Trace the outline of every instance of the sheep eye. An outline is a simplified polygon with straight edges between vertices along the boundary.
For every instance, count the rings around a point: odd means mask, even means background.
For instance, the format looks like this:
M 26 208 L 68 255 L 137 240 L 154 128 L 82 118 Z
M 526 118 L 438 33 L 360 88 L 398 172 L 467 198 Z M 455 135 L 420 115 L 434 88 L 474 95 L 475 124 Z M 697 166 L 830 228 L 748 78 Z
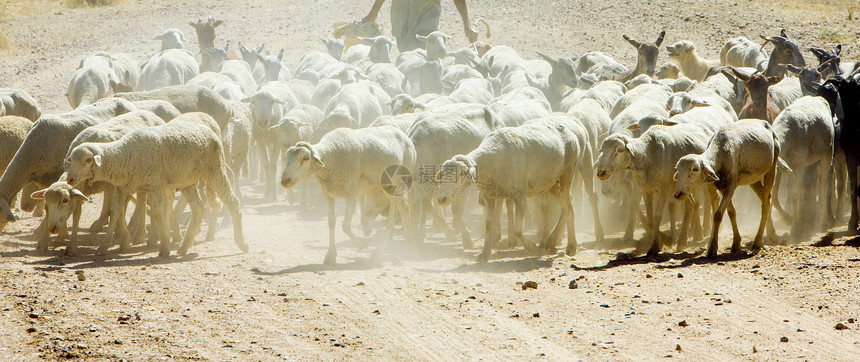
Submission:
M 692 172 L 699 172 L 699 169 L 697 168 L 692 168 Z
M 309 160 L 309 156 L 305 155 L 303 158 L 303 161 L 307 161 Z
M 68 203 L 70 201 L 67 199 L 63 199 L 62 202 L 64 204 Z
M 89 163 L 93 162 L 93 158 L 87 158 L 85 161 L 85 163 Z

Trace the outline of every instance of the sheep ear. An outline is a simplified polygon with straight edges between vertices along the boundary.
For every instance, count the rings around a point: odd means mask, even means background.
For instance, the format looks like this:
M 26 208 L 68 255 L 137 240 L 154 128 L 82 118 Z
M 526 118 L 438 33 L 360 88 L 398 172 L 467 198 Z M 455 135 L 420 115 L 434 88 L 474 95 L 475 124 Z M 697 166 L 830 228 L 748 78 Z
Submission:
M 72 161 L 72 160 L 71 156 L 70 156 L 66 158 L 65 161 L 67 163 L 71 163 Z
M 80 191 L 78 189 L 74 189 L 74 187 L 71 192 L 73 198 L 76 199 L 83 201 L 89 201 L 89 198 Z
M 315 153 L 312 153 L 311 157 L 314 162 L 315 166 L 319 167 L 320 168 L 324 168 L 326 167 L 324 163 L 317 157 Z
M 702 166 L 704 173 L 707 182 L 716 182 L 720 180 L 716 173 L 715 172 L 711 167 L 712 166 L 703 163 Z
M 424 42 L 428 39 L 427 38 L 426 36 L 419 35 L 421 34 L 416 34 L 415 36 L 417 40 Z
M 158 35 L 154 37 L 153 36 L 153 40 L 162 40 L 164 36 L 164 34 L 159 34 L 161 35 Z
M 45 194 L 48 189 L 43 189 L 32 193 L 30 196 L 33 200 L 34 199 L 40 200 L 45 198 L 44 197 Z
M 95 155 L 94 155 L 93 159 L 97 167 L 101 167 L 102 165 L 102 159 L 101 155 L 97 155 L 99 154 Z
M 678 124 L 678 122 L 670 119 L 663 119 L 661 125 L 668 126 L 673 126 Z
M 661 33 L 657 36 L 659 37 L 655 40 L 654 44 L 658 47 L 661 45 L 664 39 L 666 33 L 665 31 L 661 31 Z
M 282 61 L 284 54 L 284 49 L 281 49 L 279 52 L 277 59 L 279 62 Z
M 299 127 L 302 127 L 311 126 L 311 124 L 306 122 L 304 122 L 292 121 L 292 123 Z
M 469 167 L 467 172 L 466 173 L 470 181 L 470 182 L 474 183 L 478 182 L 476 181 L 477 175 L 476 176 L 477 171 L 477 168 L 475 167 Z
M 773 85 L 780 82 L 783 79 L 780 77 L 772 76 L 768 76 L 767 79 L 769 85 Z
M 674 181 L 678 181 L 679 175 L 677 171 L 673 173 L 673 179 Z
M 268 128 L 268 131 L 276 131 L 280 129 L 280 123 L 275 125 L 274 125 Z
M 638 123 L 634 123 L 636 124 L 632 124 L 626 128 L 629 130 L 639 130 L 641 128 Z
M 427 105 L 423 103 L 421 103 L 415 102 L 413 105 L 414 108 L 417 109 L 421 109 L 423 110 L 427 108 Z
M 695 107 L 706 107 L 711 106 L 711 104 L 704 100 L 692 100 L 692 106 Z
M 443 172 L 442 171 L 438 171 L 435 176 L 436 181 L 439 182 L 443 180 L 444 176 Z
M 371 45 L 373 42 L 373 38 L 361 37 L 356 38 L 363 44 L 367 45 Z
M 216 20 L 213 27 L 217 27 L 221 25 L 226 21 L 222 20 Z
M 797 74 L 803 69 L 791 64 L 779 64 L 779 66 L 795 74 Z

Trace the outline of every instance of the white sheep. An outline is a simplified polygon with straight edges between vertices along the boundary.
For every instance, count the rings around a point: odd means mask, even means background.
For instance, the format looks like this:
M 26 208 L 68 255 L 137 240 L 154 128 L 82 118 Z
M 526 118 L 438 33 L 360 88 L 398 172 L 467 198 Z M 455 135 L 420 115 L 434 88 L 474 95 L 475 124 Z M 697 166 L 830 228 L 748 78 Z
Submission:
M 108 98 L 63 114 L 42 116 L 33 126 L 0 179 L 0 211 L 6 218 L 0 218 L 0 231 L 10 221 L 16 221 L 10 207 L 18 192 L 28 184 L 35 183 L 37 187 L 48 187 L 59 178 L 63 171 L 63 161 L 69 145 L 82 130 L 93 125 L 134 110 L 136 108 L 129 102 L 122 99 Z
M 119 98 L 134 102 L 146 100 L 163 100 L 169 102 L 178 110 L 183 113 L 194 112 L 203 112 L 208 114 L 213 117 L 219 126 L 223 131 L 232 116 L 232 109 L 228 104 L 227 100 L 208 88 L 200 86 L 188 85 L 178 85 L 176 86 L 170 86 L 151 91 L 147 91 L 115 94 L 113 98 Z
M 671 93 L 671 88 L 661 84 L 644 84 L 630 90 L 620 97 L 612 107 L 609 112 L 610 117 L 614 120 L 615 119 L 632 104 L 643 97 L 648 100 L 648 104 L 652 104 L 657 107 L 662 107 L 665 103 Z
M 0 116 L 4 115 L 8 116 L 17 115 L 29 119 L 33 122 L 37 121 L 41 115 L 41 111 L 36 100 L 25 91 L 16 89 L 0 89 Z
M 282 62 L 283 59 L 284 49 L 281 49 L 277 56 L 269 56 L 256 53 L 256 55 L 262 66 L 265 76 L 264 81 L 291 81 L 291 75 L 287 67 Z M 261 79 L 257 79 L 257 82 L 262 83 Z
M 763 233 L 767 225 L 769 238 L 776 238 L 775 231 L 770 220 L 771 200 L 771 192 L 778 162 L 784 164 L 780 158 L 780 147 L 776 136 L 767 121 L 756 119 L 742 119 L 737 122 L 721 127 L 709 142 L 707 149 L 702 154 L 690 154 L 681 158 L 676 165 L 674 199 L 681 200 L 702 184 L 713 184 L 723 195 L 713 217 L 713 226 L 707 254 L 710 259 L 717 256 L 719 229 L 723 216 L 727 209 L 733 229 L 732 253 L 741 252 L 741 237 L 737 229 L 736 212 L 731 200 L 738 186 L 749 185 L 761 201 L 761 218 L 758 230 L 753 242 L 753 251 L 763 248 Z
M 359 128 L 365 127 L 378 117 L 383 115 L 383 110 L 379 100 L 374 93 L 375 88 L 363 83 L 354 83 L 345 85 L 339 89 L 331 99 L 324 110 L 325 117 L 323 122 L 326 129 L 331 130 L 341 127 Z
M 183 33 L 179 29 L 171 28 L 166 30 L 161 34 L 154 37 L 153 40 L 161 40 L 161 51 L 172 49 L 183 49 L 183 44 L 186 40 Z
M 148 191 L 148 200 L 154 205 L 151 216 L 156 229 L 160 231 L 160 257 L 168 257 L 170 252 L 170 243 L 165 216 L 169 214 L 174 189 L 180 189 L 192 207 L 191 221 L 182 244 L 177 252 L 182 256 L 189 250 L 198 231 L 202 220 L 201 212 L 203 207 L 196 188 L 199 181 L 205 181 L 207 197 L 212 205 L 216 195 L 225 203 L 231 215 L 234 232 L 234 241 L 243 252 L 249 251 L 242 232 L 242 216 L 238 199 L 233 192 L 228 174 L 229 170 L 224 158 L 220 136 L 212 129 L 217 127 L 212 117 L 203 113 L 195 112 L 185 114 L 162 126 L 137 129 L 110 143 L 84 143 L 73 149 L 68 157 L 67 182 L 73 187 L 84 182 L 106 182 L 117 187 L 117 194 L 114 198 L 113 206 L 118 206 L 134 192 Z
M 239 197 L 240 195 L 237 182 L 241 174 L 249 175 L 248 164 L 252 135 L 253 119 L 250 108 L 245 104 L 236 100 L 229 102 L 233 109 L 233 116 L 222 136 L 222 142 L 224 146 L 224 152 L 227 162 L 234 174 L 233 183 L 237 188 L 236 192 Z
M 88 105 L 110 94 L 112 90 L 109 82 L 118 80 L 117 74 L 114 71 L 109 58 L 99 55 L 87 57 L 81 61 L 81 67 L 75 71 L 68 86 L 67 97 L 70 106 L 74 109 L 82 105 Z
M 607 114 L 611 111 L 613 106 L 618 100 L 622 96 L 628 91 L 628 88 L 622 83 L 615 81 L 607 80 L 598 82 L 585 91 L 579 96 L 575 98 L 571 98 L 567 104 L 563 100 L 560 108 L 564 111 L 569 111 L 570 107 L 576 103 L 581 99 L 592 99 L 600 103 L 602 107 Z
M 89 230 L 97 231 L 108 223 L 108 217 L 117 218 L 115 230 L 108 230 L 106 239 L 99 249 L 99 254 L 104 254 L 108 247 L 114 231 L 118 232 L 121 251 L 128 251 L 131 236 L 125 222 L 125 203 L 119 209 L 111 209 L 113 191 L 110 185 L 102 182 L 82 183 L 73 189 L 62 177 L 48 188 L 33 193 L 31 197 L 35 199 L 44 199 L 46 203 L 45 227 L 41 231 L 39 243 L 46 248 L 51 234 L 60 233 L 57 238 L 57 243 L 65 239 L 68 219 L 72 216 L 71 236 L 65 250 L 66 255 L 75 256 L 78 243 L 77 238 L 82 205 L 92 194 L 106 192 L 101 213 Z M 158 126 L 166 123 L 152 112 L 136 110 L 116 117 L 83 130 L 70 144 L 69 151 L 86 142 L 103 143 L 115 141 L 136 128 Z M 145 198 L 138 192 L 137 205 L 131 221 L 137 225 L 133 240 L 136 244 L 144 239 Z
M 644 193 L 647 225 L 651 227 L 646 233 L 645 241 L 651 243 L 647 246 L 650 256 L 659 253 L 661 248 L 659 238 L 663 210 L 670 195 L 669 191 L 673 188 L 673 179 L 674 167 L 680 158 L 691 153 L 700 153 L 705 150 L 711 132 L 698 124 L 681 124 L 674 126 L 652 126 L 637 139 L 623 134 L 611 135 L 601 145 L 601 154 L 597 161 L 597 177 L 602 180 L 608 179 L 611 175 L 626 171 L 631 173 L 634 179 Z M 692 216 L 692 205 L 688 204 L 680 234 L 677 237 L 677 250 L 681 250 L 685 247 L 688 231 L 689 222 Z M 674 222 L 671 229 L 675 231 Z
M 367 67 L 365 72 L 368 79 L 378 83 L 385 92 L 391 97 L 393 97 L 403 93 L 402 85 L 405 80 L 405 76 L 391 63 L 373 63 Z
M 228 61 L 221 62 L 218 67 L 218 72 L 226 76 L 241 87 L 242 91 L 245 95 L 249 95 L 255 91 L 257 87 L 257 82 L 254 77 L 253 71 L 247 63 L 241 60 L 226 60 Z
M 720 64 L 717 60 L 702 59 L 696 54 L 695 45 L 689 41 L 681 41 L 666 47 L 670 59 L 677 61 L 680 66 L 682 73 L 689 78 L 700 82 L 704 80 L 709 69 Z
M 265 177 L 266 190 L 264 194 L 264 200 L 274 200 L 277 195 L 277 163 L 281 150 L 280 140 L 275 133 L 267 131 L 271 127 L 276 125 L 285 114 L 299 103 L 288 82 L 280 81 L 272 81 L 261 84 L 253 95 L 241 100 L 245 103 L 250 103 L 253 123 L 252 132 Z
M 541 235 L 541 247 L 552 251 L 567 227 L 568 237 L 567 253 L 574 256 L 576 249 L 575 232 L 570 192 L 570 188 L 578 166 L 580 151 L 576 137 L 564 124 L 551 120 L 530 123 L 519 127 L 505 127 L 490 133 L 476 149 L 465 155 L 457 155 L 444 162 L 436 178 L 442 187 L 439 198 L 445 198 L 474 184 L 481 192 L 484 201 L 485 241 L 482 252 L 478 256 L 478 262 L 486 262 L 500 236 L 500 222 L 501 201 L 510 200 L 514 205 L 514 222 L 508 237 L 513 241 L 521 241 L 527 250 L 534 251 L 534 246 L 523 238 L 522 229 L 527 198 L 549 192 L 559 203 L 562 210 L 560 218 L 549 236 Z
M 316 145 L 300 142 L 287 151 L 285 166 L 280 185 L 288 189 L 314 175 L 322 188 L 328 208 L 329 248 L 324 260 L 324 264 L 335 264 L 337 255 L 335 245 L 335 198 L 346 198 L 346 210 L 342 229 L 354 241 L 359 240 L 352 232 L 351 223 L 358 198 L 362 195 L 376 195 L 384 192 L 390 202 L 387 232 L 389 240 L 399 211 L 408 240 L 411 239 L 412 231 L 408 209 L 403 194 L 403 180 L 401 175 L 390 173 L 390 167 L 402 166 L 408 169 L 412 167 L 416 156 L 414 147 L 408 137 L 401 131 L 393 127 L 385 126 L 355 130 L 346 128 L 340 128 L 328 133 Z M 384 175 L 390 176 L 389 184 L 383 185 L 381 181 Z
M 491 83 L 485 79 L 470 78 L 472 79 L 465 79 L 459 82 L 449 96 L 461 103 L 471 103 L 486 104 L 494 99 L 493 92 L 493 88 Z
M 800 81 L 798 77 L 785 77 L 777 83 L 768 87 L 767 92 L 771 96 L 773 103 L 780 112 L 786 108 L 803 95 L 802 93 Z
M 783 172 L 777 174 L 773 191 L 775 208 L 786 221 L 791 224 L 791 234 L 793 238 L 805 238 L 821 224 L 812 213 L 819 214 L 823 209 L 828 221 L 833 217 L 828 194 L 827 180 L 831 177 L 831 164 L 834 154 L 835 139 L 834 126 L 829 105 L 823 97 L 806 96 L 798 99 L 780 113 L 774 121 L 772 129 L 777 138 L 781 151 L 779 156 L 794 172 L 794 183 L 790 194 L 791 216 L 787 215 L 779 204 L 778 196 L 779 182 Z M 810 207 L 819 204 L 818 208 Z
M 553 111 L 543 92 L 533 87 L 525 87 L 498 97 L 488 104 L 506 126 L 517 126 L 528 120 L 537 118 L 548 115 Z
M 182 85 L 199 74 L 199 67 L 193 56 L 190 52 L 180 49 L 168 49 L 152 57 L 143 67 L 140 77 L 139 91 L 148 91 L 174 85 Z
M 285 150 L 300 142 L 317 143 L 322 136 L 321 127 L 324 116 L 323 112 L 316 107 L 311 105 L 300 104 L 292 108 L 282 117 L 278 123 L 267 129 L 272 132 L 276 132 L 280 134 L 282 148 Z
M 762 50 L 761 46 L 751 41 L 745 37 L 739 37 L 728 40 L 723 46 L 720 52 L 720 64 L 738 67 L 749 67 L 762 71 L 767 67 L 768 57 Z
M 432 201 L 438 186 L 435 177 L 439 165 L 458 154 L 466 154 L 478 147 L 483 139 L 491 132 L 504 127 L 504 123 L 499 120 L 488 107 L 478 104 L 457 104 L 433 110 L 431 114 L 425 116 L 426 112 L 420 113 L 422 117 L 414 122 L 407 133 L 416 149 L 417 157 L 413 170 L 413 186 L 410 190 L 410 202 L 413 225 L 418 225 L 416 237 L 419 242 L 423 242 L 425 235 L 426 213 L 430 212 L 436 224 L 442 226 L 447 231 L 447 226 L 440 213 L 432 210 Z M 450 198 L 438 199 L 438 204 L 444 207 L 450 204 L 453 212 L 453 226 L 461 235 L 464 249 L 472 249 L 471 235 L 463 220 L 466 194 L 452 194 Z
M 358 65 L 364 62 L 375 63 L 391 63 L 390 53 L 392 46 L 396 44 L 389 38 L 385 36 L 378 36 L 371 38 L 359 37 L 358 39 L 363 43 L 349 47 L 344 53 L 341 59 L 342 62 L 355 65 Z M 366 66 L 370 64 L 362 64 Z
M 168 122 L 181 114 L 177 108 L 167 101 L 161 100 L 149 100 L 145 101 L 139 101 L 131 102 L 136 109 L 151 112 L 160 117 L 164 122 Z
M 0 174 L 1 176 L 25 139 L 29 131 L 33 124 L 33 122 L 26 118 L 18 116 L 0 116 Z

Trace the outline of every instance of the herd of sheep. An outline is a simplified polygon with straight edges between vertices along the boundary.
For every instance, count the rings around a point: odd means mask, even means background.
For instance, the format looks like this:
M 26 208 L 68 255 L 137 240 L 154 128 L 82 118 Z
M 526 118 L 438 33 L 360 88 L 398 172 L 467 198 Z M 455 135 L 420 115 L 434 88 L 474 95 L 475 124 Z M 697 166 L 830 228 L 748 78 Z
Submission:
M 366 235 L 370 219 L 387 216 L 386 240 L 391 240 L 399 222 L 407 242 L 424 242 L 429 218 L 449 238 L 461 240 L 464 250 L 475 247 L 465 219 L 475 199 L 482 205 L 485 223 L 483 250 L 477 260 L 486 262 L 502 240 L 502 210 L 507 211 L 507 245 L 553 253 L 567 232 L 566 254 L 577 253 L 574 202 L 587 197 L 598 243 L 604 238 L 599 209 L 626 216 L 624 238 L 631 240 L 639 223 L 646 230 L 639 251 L 659 254 L 665 242 L 661 229 L 667 220 L 676 250 L 685 250 L 688 241 L 709 241 L 708 257 L 717 255 L 720 223 L 727 210 L 733 229 L 732 253 L 741 251 L 741 239 L 732 198 L 739 186 L 749 185 L 761 202 L 761 219 L 751 247 L 762 248 L 765 228 L 775 240 L 770 207 L 791 227 L 791 238 L 805 238 L 840 221 L 846 200 L 851 207 L 849 231 L 857 231 L 857 170 L 860 148 L 851 141 L 860 136 L 857 65 L 840 62 L 840 46 L 833 51 L 810 48 L 820 65 L 807 65 L 800 48 L 784 31 L 757 44 L 744 37 L 727 40 L 717 59 L 702 59 L 688 40 L 663 47 L 664 31 L 651 43 L 623 37 L 637 51 L 637 63 L 630 69 L 602 51 L 576 57 L 525 59 L 511 47 L 480 41 L 454 52 L 446 48 L 447 35 L 437 31 L 418 38 L 426 47 L 391 57 L 394 42 L 388 37 L 324 39 L 325 50 L 306 53 L 294 68 L 282 63 L 284 49 L 274 56 L 259 48 L 215 46 L 215 31 L 222 21 L 211 18 L 189 23 L 197 32 L 200 54 L 185 51 L 186 36 L 172 28 L 155 37 L 162 49 L 141 66 L 127 54 L 98 53 L 84 58 L 72 76 L 67 95 L 72 111 L 43 116 L 35 100 L 22 90 L 0 90 L 0 211 L 0 230 L 16 217 L 11 210 L 20 192 L 20 210 L 45 216 L 36 232 L 40 251 L 66 242 L 65 254 L 76 255 L 82 207 L 95 193 L 105 193 L 101 213 L 89 230 L 106 231 L 97 252 L 103 255 L 115 243 L 121 253 L 144 241 L 168 257 L 172 242 L 181 243 L 176 253 L 187 253 L 205 220 L 208 240 L 214 237 L 222 202 L 229 212 L 236 245 L 246 253 L 238 181 L 247 178 L 264 185 L 263 199 L 276 202 L 280 189 L 300 188 L 303 206 L 321 193 L 328 209 L 329 249 L 324 263 L 335 263 L 335 198 L 347 200 L 342 230 L 361 245 L 351 226 L 356 207 Z M 535 228 L 539 246 L 523 237 L 527 227 Z M 782 206 L 778 190 L 789 187 L 786 207 Z M 179 216 L 187 206 L 191 211 L 186 226 Z M 671 61 L 657 65 L 663 48 Z M 125 216 L 130 201 L 135 205 L 130 219 Z M 674 219 L 677 208 L 683 208 L 680 224 Z

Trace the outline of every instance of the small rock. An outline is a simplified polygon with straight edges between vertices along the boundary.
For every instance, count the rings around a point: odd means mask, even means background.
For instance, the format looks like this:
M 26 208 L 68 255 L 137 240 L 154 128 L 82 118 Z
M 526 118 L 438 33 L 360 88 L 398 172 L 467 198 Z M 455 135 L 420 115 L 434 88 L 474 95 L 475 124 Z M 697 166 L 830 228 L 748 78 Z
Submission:
M 508 317 L 510 318 L 518 318 L 521 316 L 518 314 L 513 314 Z
M 117 339 L 113 341 L 114 344 L 119 345 L 123 344 L 123 342 L 121 340 Z
M 375 310 L 371 313 L 378 315 L 380 314 L 380 312 L 377 308 L 377 310 Z
M 797 332 L 805 332 L 805 329 L 801 328 L 797 328 Z
M 356 286 L 363 286 L 366 284 L 363 282 L 358 282 L 358 283 L 354 285 Z
M 603 303 L 599 305 L 601 306 L 599 307 L 608 308 L 609 308 L 609 304 L 605 303 Z
M 39 314 L 34 312 L 33 313 L 29 313 L 28 316 L 30 318 L 35 319 L 39 317 Z
M 537 289 L 538 287 L 538 283 L 534 281 L 527 281 L 522 284 L 522 289 L 525 290 L 530 288 L 533 289 Z
M 689 324 L 685 321 L 687 320 L 683 320 L 679 322 L 678 325 L 679 326 L 683 327 L 687 327 Z
M 720 261 L 716 263 L 718 264 L 716 265 L 722 266 L 726 265 L 726 263 L 722 261 Z
M 646 277 L 647 278 L 651 278 L 654 277 L 650 274 L 646 274 L 645 278 Z
M 571 280 L 569 284 L 569 289 L 578 289 L 578 283 L 577 285 L 576 280 Z
M 789 340 L 789 338 L 785 336 L 784 336 L 780 338 L 780 342 L 788 342 Z
M 29 327 L 26 331 L 28 332 L 26 333 L 33 333 L 37 332 L 37 328 L 33 327 Z
M 681 344 L 676 344 L 675 350 L 678 351 L 682 351 L 682 349 L 680 345 Z
M 855 319 L 853 318 L 848 318 L 847 321 L 849 323 L 853 323 L 851 324 L 855 323 Z
M 757 349 L 754 345 L 752 351 L 753 353 L 757 353 Z
M 847 325 L 846 324 L 842 322 L 838 322 L 835 326 L 834 328 L 837 330 L 844 330 L 848 329 Z
M 678 273 L 677 276 L 679 278 L 684 278 L 683 274 L 682 273 Z
M 81 273 L 77 275 L 77 279 L 80 281 L 86 281 L 86 276 L 82 273 Z
M 534 313 L 533 314 L 533 318 L 538 318 L 540 317 L 540 313 L 538 312 Z

